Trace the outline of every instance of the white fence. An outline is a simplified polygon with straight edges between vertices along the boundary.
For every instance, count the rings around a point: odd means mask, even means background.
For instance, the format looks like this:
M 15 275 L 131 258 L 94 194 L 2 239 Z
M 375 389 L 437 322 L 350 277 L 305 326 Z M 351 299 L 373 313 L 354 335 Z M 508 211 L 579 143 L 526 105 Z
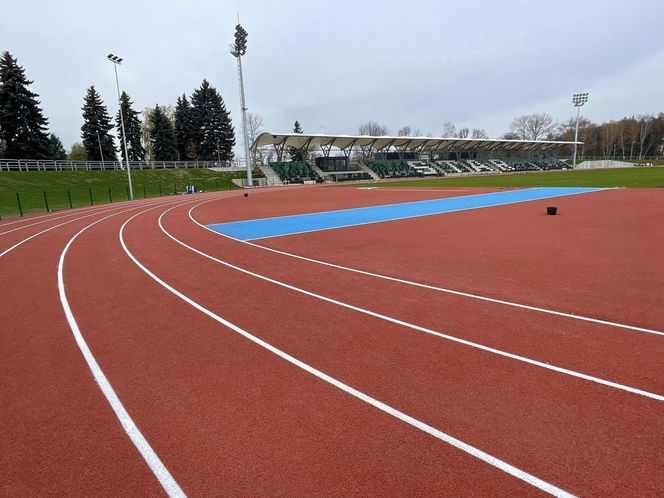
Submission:
M 9 159 L 0 159 L 0 171 L 60 171 L 119 170 L 124 169 L 124 164 L 116 161 L 85 161 L 51 160 Z M 223 171 L 240 171 L 245 169 L 239 161 L 141 161 L 129 163 L 132 170 L 155 169 L 169 169 L 216 168 Z

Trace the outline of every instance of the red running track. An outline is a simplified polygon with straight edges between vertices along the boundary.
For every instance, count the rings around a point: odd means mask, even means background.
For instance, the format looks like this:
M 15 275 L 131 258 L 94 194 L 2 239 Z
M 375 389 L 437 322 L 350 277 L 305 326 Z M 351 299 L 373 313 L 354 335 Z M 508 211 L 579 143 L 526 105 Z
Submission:
M 252 276 L 206 258 L 174 241 L 158 225 L 158 217 L 173 205 L 152 209 L 127 222 L 123 234 L 129 252 L 160 279 L 214 313 L 336 379 L 541 480 L 574 494 L 658 495 L 664 492 L 663 421 L 662 401 L 477 349 L 321 299 L 327 298 L 468 341 L 659 395 L 663 394 L 662 336 L 580 321 L 423 289 L 298 260 L 221 237 L 194 224 L 186 214 L 197 202 L 173 208 L 161 217 L 164 230 L 197 250 L 256 273 Z M 219 324 L 153 280 L 128 257 L 117 234 L 129 216 L 158 205 L 146 203 L 90 226 L 71 246 L 64 263 L 64 285 L 76 321 L 91 350 L 136 425 L 186 494 L 527 494 L 540 492 L 533 486 L 350 395 Z M 3 321 L 14 325 L 3 341 L 13 352 L 2 378 L 12 379 L 13 388 L 4 387 L 3 438 L 11 442 L 2 467 L 10 470 L 3 489 L 8 494 L 154 494 L 160 485 L 116 419 L 73 341 L 57 295 L 54 265 L 70 236 L 108 213 L 56 227 L 15 249 L 1 260 L 3 278 L 13 283 L 17 295 L 3 309 Z M 628 256 L 617 243 L 614 256 L 639 268 L 633 272 L 615 272 L 612 280 L 601 274 L 602 288 L 565 272 L 565 265 L 530 253 L 537 236 L 557 240 L 542 227 L 542 217 L 512 229 L 509 222 L 541 211 L 541 203 L 534 203 L 466 212 L 324 232 L 282 238 L 261 242 L 295 253 L 414 280 L 459 285 L 464 290 L 565 309 L 572 302 L 564 289 L 585 286 L 571 310 L 661 330 L 663 323 L 647 304 L 639 315 L 617 313 L 593 294 L 611 289 L 637 300 L 622 288 L 652 254 L 636 238 L 662 242 L 661 231 L 645 222 L 639 230 L 627 209 L 615 216 L 632 230 L 622 238 L 636 249 Z M 254 193 L 247 199 L 234 194 L 196 207 L 194 217 L 207 222 L 430 198 L 455 193 L 312 188 Z M 511 261 L 520 261 L 510 287 L 487 283 L 479 271 L 468 271 L 465 280 L 453 264 L 435 260 L 427 274 L 421 265 L 441 248 L 435 234 L 443 230 L 464 235 L 460 253 L 474 257 L 493 222 L 523 237 L 522 245 L 494 244 L 492 252 L 499 277 Z M 606 209 L 626 194 L 656 211 L 663 199 L 647 191 L 611 191 L 612 196 L 599 193 L 560 200 L 562 233 L 573 233 L 581 211 Z M 562 287 L 539 286 L 530 294 L 532 273 L 543 271 L 576 279 Z M 630 291 L 645 294 L 664 290 L 656 268 L 645 288 Z M 608 220 L 597 231 L 596 242 L 611 231 Z M 457 258 L 458 265 L 481 271 L 485 262 L 469 265 Z M 567 239 L 570 255 L 579 239 Z M 168 202 L 205 201 L 198 197 Z M 574 202 L 587 201 L 577 212 Z

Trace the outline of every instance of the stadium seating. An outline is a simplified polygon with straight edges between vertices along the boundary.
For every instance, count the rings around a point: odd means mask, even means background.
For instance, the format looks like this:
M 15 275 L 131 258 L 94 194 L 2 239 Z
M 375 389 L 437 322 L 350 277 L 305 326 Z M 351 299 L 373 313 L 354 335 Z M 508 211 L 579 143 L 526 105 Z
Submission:
M 274 162 L 269 164 L 283 182 L 296 183 L 301 183 L 308 180 L 323 181 L 320 178 L 307 163 L 303 162 L 292 161 L 290 162 Z
M 381 178 L 398 177 L 418 176 L 417 172 L 409 166 L 408 162 L 400 160 L 368 160 L 364 163 Z
M 424 176 L 437 175 L 437 171 L 433 168 L 425 161 L 408 161 L 408 165 L 419 174 Z

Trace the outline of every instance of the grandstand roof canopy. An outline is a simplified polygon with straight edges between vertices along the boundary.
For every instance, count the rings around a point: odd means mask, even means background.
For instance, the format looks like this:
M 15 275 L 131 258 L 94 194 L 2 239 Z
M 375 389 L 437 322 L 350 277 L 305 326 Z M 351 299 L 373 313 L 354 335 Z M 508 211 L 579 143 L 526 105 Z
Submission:
M 572 145 L 576 142 L 490 139 L 417 137 L 389 136 L 379 136 L 311 134 L 298 134 L 294 133 L 276 134 L 266 132 L 259 135 L 252 145 L 252 149 L 265 146 L 305 148 L 316 146 L 327 148 L 336 147 L 343 150 L 356 146 L 363 147 L 370 147 L 376 150 L 388 149 L 392 147 L 405 151 L 436 150 L 462 150 L 479 149 L 490 150 L 494 149 L 513 150 L 549 150 L 568 145 Z

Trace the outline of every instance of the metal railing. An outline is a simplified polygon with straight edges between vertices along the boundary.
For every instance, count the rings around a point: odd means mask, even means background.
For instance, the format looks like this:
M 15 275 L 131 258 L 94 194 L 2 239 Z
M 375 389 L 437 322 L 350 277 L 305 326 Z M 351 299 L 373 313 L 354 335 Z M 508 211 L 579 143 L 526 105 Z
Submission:
M 88 171 L 93 170 L 102 171 L 123 170 L 125 165 L 117 161 L 85 161 L 51 160 L 17 159 L 0 159 L 0 171 Z M 130 162 L 131 170 L 158 169 L 169 169 L 218 168 L 228 171 L 239 171 L 245 168 L 236 161 L 231 161 L 140 161 Z

